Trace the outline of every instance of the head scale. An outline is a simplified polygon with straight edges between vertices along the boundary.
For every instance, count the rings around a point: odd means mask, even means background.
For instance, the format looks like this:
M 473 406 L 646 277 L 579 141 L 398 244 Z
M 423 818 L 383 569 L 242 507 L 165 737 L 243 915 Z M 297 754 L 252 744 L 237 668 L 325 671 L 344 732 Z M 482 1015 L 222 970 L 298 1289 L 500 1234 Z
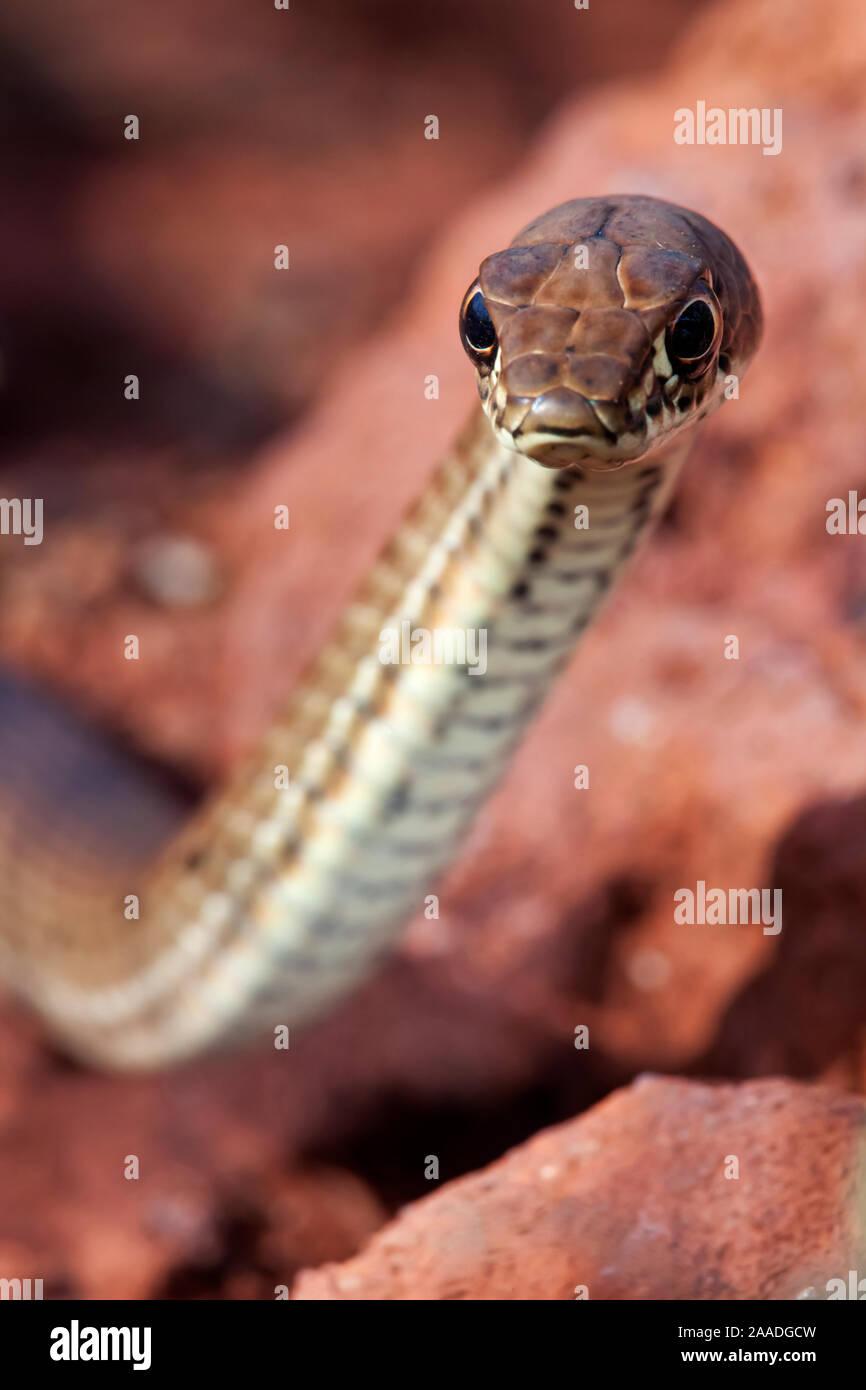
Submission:
M 503 443 L 551 467 L 617 467 L 641 458 L 674 433 L 694 424 L 721 403 L 728 379 L 742 376 L 760 339 L 762 319 L 758 292 L 745 261 L 728 237 L 701 215 L 651 197 L 625 196 L 571 200 L 534 220 L 517 235 L 508 249 L 485 258 L 461 305 L 460 330 L 464 347 L 476 366 L 479 393 L 494 432 Z

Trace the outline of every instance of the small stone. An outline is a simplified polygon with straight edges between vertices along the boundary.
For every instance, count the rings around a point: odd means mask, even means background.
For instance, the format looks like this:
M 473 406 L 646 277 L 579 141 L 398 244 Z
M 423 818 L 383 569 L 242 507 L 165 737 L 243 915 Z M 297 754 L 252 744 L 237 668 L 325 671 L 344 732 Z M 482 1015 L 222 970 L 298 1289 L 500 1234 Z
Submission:
M 198 607 L 214 602 L 222 592 L 223 583 L 218 565 L 212 552 L 205 544 L 191 537 L 163 535 L 148 539 L 139 546 L 133 557 L 132 570 L 137 583 L 151 601 L 165 607 Z

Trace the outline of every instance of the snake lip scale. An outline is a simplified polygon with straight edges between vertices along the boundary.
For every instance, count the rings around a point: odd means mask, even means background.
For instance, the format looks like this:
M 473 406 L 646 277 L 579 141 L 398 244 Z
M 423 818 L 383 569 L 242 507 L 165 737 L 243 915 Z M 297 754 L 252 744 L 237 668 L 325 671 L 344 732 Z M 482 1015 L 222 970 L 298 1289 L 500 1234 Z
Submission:
M 527 725 L 628 560 L 664 508 L 700 424 L 742 377 L 761 339 L 761 301 L 747 265 L 729 237 L 699 214 L 648 196 L 610 196 L 569 201 L 536 218 L 482 263 L 460 306 L 460 339 L 475 368 L 480 403 L 249 762 L 184 826 L 139 770 L 108 755 L 76 721 L 0 679 L 0 759 L 6 783 L 0 809 L 0 971 L 72 1052 L 97 1065 L 133 1069 L 157 1067 L 315 1017 L 371 972 L 459 850 L 473 816 L 503 774 Z M 486 669 L 470 670 L 466 660 L 383 662 L 382 633 L 407 630 L 486 634 Z

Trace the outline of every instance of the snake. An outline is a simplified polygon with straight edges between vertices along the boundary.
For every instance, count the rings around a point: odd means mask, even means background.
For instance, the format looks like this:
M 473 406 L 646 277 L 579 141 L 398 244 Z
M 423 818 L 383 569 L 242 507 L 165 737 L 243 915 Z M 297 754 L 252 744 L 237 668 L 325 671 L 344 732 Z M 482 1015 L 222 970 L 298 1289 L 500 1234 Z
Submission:
M 88 1065 L 134 1071 L 154 1069 L 305 1024 L 333 1006 L 386 960 L 400 929 L 418 912 L 461 849 L 473 818 L 501 778 L 533 717 L 629 560 L 666 508 L 702 421 L 737 389 L 762 336 L 762 313 L 757 285 L 741 253 L 724 232 L 698 213 L 648 195 L 574 198 L 531 220 L 506 247 L 484 258 L 459 307 L 459 336 L 474 371 L 480 401 L 256 749 L 204 804 L 184 819 L 155 776 L 50 697 L 5 675 L 0 682 L 0 976 L 40 1016 L 61 1047 Z

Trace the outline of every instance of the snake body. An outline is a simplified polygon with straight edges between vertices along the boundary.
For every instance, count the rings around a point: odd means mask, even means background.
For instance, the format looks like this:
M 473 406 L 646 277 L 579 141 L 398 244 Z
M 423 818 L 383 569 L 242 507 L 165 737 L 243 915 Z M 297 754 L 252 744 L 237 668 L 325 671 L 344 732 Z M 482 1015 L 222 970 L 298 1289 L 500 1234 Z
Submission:
M 743 375 L 761 334 L 760 305 L 753 279 L 732 241 L 700 215 L 652 198 L 622 196 L 568 202 L 527 225 L 507 249 L 486 258 L 461 308 L 461 336 L 476 370 L 481 403 L 255 754 L 225 789 L 175 833 L 153 788 L 94 755 L 73 755 L 47 726 L 42 742 L 65 777 L 65 791 L 48 791 L 48 773 L 33 774 L 8 707 L 0 727 L 0 760 L 17 772 L 0 803 L 0 967 L 11 985 L 37 1008 L 67 1047 L 96 1064 L 130 1068 L 153 1067 L 312 1017 L 370 972 L 408 916 L 421 909 L 579 636 L 668 499 L 700 420 L 724 399 L 726 383 Z M 459 646 L 454 659 L 383 661 L 383 640 L 393 635 L 485 634 L 486 666 L 476 668 Z M 171 834 L 150 869 L 137 857 Z

